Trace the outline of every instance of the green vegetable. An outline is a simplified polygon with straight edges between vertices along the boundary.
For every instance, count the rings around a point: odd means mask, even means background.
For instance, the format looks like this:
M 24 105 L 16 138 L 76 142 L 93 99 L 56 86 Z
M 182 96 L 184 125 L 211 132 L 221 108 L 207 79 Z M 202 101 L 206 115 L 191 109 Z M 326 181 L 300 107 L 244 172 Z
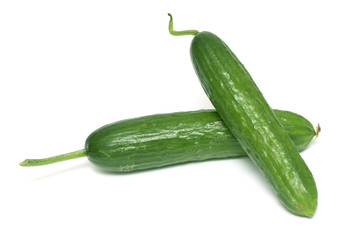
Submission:
M 138 170 L 150 169 L 180 163 L 195 161 L 200 161 L 218 158 L 229 158 L 233 157 L 244 156 L 245 154 L 237 140 L 233 136 L 224 124 L 215 110 L 200 110 L 198 111 L 173 113 L 167 114 L 160 114 L 119 121 L 102 127 L 90 134 L 86 141 L 85 149 L 53 157 L 41 159 L 28 159 L 21 163 L 22 166 L 38 166 L 85 156 L 95 165 L 100 168 L 108 171 L 119 172 L 128 172 Z M 286 111 L 274 110 L 285 128 L 300 150 L 306 148 L 316 134 L 314 129 L 310 122 L 300 115 Z
M 212 33 L 196 31 L 190 34 L 195 35 L 191 43 L 190 52 L 193 65 L 196 73 L 205 91 L 221 118 L 232 133 L 237 139 L 247 154 L 258 167 L 272 186 L 281 201 L 287 209 L 296 214 L 306 216 L 312 216 L 317 206 L 317 188 L 312 174 L 299 153 L 297 148 L 284 129 L 246 69 L 226 44 L 218 37 Z M 183 35 L 175 31 L 170 26 L 170 32 L 174 35 Z M 172 22 L 172 16 L 169 21 Z

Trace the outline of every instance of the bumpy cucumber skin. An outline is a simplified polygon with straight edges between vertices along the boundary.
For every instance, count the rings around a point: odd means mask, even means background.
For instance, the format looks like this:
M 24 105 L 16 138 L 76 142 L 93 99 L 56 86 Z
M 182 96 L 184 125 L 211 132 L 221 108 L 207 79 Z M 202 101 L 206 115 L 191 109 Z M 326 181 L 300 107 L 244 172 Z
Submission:
M 243 153 L 241 148 L 234 147 L 237 143 L 233 136 L 228 132 L 224 131 L 225 127 L 216 112 L 204 111 L 197 112 L 190 112 L 163 114 L 159 114 L 121 121 L 107 125 L 95 131 L 87 138 L 85 146 L 88 158 L 91 162 L 107 171 L 125 172 L 148 169 L 185 162 L 203 160 L 213 158 L 224 158 Z
M 260 91 L 243 65 L 225 43 L 217 36 L 209 32 L 201 32 L 195 36 L 192 42 L 190 51 L 194 68 L 205 91 L 218 113 L 233 134 L 238 140 L 247 154 L 258 167 L 272 186 L 280 199 L 287 209 L 296 214 L 304 216 L 312 216 L 317 206 L 317 188 L 312 174 L 299 153 L 296 147 L 287 134 Z
M 201 161 L 211 159 L 218 159 L 245 156 L 246 154 L 238 142 L 225 125 L 215 110 L 200 110 L 198 111 L 173 113 L 165 114 L 159 114 L 132 119 L 119 121 L 102 127 L 95 131 L 87 138 L 85 146 L 87 156 L 90 161 L 100 168 L 107 171 L 118 172 L 128 172 L 156 168 L 181 163 L 195 161 Z M 300 150 L 306 148 L 315 135 L 315 131 L 311 123 L 303 117 L 297 114 L 287 111 L 274 110 L 280 120 Z

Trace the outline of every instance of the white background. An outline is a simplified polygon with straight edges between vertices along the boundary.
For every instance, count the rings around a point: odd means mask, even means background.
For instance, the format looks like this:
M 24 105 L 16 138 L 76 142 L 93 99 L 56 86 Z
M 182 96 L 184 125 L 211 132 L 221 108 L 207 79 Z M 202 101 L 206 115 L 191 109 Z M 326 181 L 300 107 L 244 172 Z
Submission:
M 0 2 L 0 100 L 1 106 L 0 143 L 1 147 L 0 168 L 0 239 L 260 239 L 322 239 L 326 237 L 334 239 L 353 239 L 354 192 L 353 126 L 354 36 L 354 8 L 349 1 L 221 1 L 80 1 L 76 0 L 46 1 L 5 1 Z M 131 174 L 107 174 L 96 169 L 85 158 L 34 168 L 22 168 L 17 164 L 26 158 L 42 158 L 81 149 L 88 134 L 100 126 L 118 120 L 152 114 L 212 108 L 197 79 L 190 60 L 189 46 L 193 36 L 175 37 L 168 34 L 168 11 L 173 14 L 177 31 L 192 28 L 213 32 L 222 38 L 242 61 L 273 108 L 290 110 L 302 114 L 314 124 L 321 123 L 322 133 L 302 154 L 316 180 L 319 194 L 318 210 L 312 219 L 295 216 L 283 208 L 266 182 L 247 158 L 202 162 Z

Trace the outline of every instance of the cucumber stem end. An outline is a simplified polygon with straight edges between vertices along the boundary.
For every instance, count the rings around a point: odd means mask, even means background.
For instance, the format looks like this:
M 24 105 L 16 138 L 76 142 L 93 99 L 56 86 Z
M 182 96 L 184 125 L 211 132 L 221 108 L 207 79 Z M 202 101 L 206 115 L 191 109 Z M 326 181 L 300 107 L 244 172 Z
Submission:
M 319 124 L 316 126 L 315 140 L 316 138 L 317 140 L 317 136 L 318 138 L 320 131 L 321 133 L 321 128 Z
M 18 165 L 25 167 L 32 166 L 38 166 L 50 164 L 67 160 L 69 160 L 86 156 L 86 151 L 87 150 L 84 149 L 80 150 L 55 156 L 47 158 L 37 159 L 26 159 Z
M 187 30 L 179 31 L 175 31 L 173 25 L 173 18 L 171 14 L 169 12 L 168 15 L 170 17 L 169 26 L 169 31 L 171 35 L 175 36 L 192 35 L 196 35 L 200 32 L 199 31 L 195 30 Z

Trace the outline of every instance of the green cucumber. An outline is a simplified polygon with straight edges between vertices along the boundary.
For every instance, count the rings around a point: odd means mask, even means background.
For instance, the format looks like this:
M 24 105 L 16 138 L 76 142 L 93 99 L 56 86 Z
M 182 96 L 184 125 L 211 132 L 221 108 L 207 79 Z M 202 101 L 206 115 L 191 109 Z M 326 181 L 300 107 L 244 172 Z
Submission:
M 280 200 L 288 210 L 296 214 L 304 216 L 312 216 L 317 206 L 317 189 L 313 175 L 299 153 L 297 148 L 288 135 L 264 97 L 243 65 L 227 45 L 217 36 L 210 32 L 186 31 L 182 32 L 174 31 L 171 23 L 168 28 L 173 35 L 194 35 L 190 49 L 191 59 L 196 73 L 204 90 L 223 121 L 239 142 L 247 154 L 257 166 L 272 186 Z M 172 16 L 170 16 L 170 24 L 172 21 Z
M 210 159 L 231 158 L 246 155 L 238 142 L 233 136 L 223 122 L 215 110 L 201 110 L 197 111 L 172 113 L 166 114 L 160 114 L 119 121 L 102 127 L 90 134 L 86 141 L 85 149 L 53 157 L 41 159 L 28 159 L 21 163 L 22 166 L 38 166 L 85 156 L 96 166 L 107 171 L 116 172 L 129 172 L 139 170 L 151 169 L 175 164 L 196 161 L 201 161 Z M 300 150 L 306 148 L 314 137 L 316 133 L 311 123 L 303 117 L 297 114 L 287 111 L 274 110 L 288 133 L 296 143 Z

